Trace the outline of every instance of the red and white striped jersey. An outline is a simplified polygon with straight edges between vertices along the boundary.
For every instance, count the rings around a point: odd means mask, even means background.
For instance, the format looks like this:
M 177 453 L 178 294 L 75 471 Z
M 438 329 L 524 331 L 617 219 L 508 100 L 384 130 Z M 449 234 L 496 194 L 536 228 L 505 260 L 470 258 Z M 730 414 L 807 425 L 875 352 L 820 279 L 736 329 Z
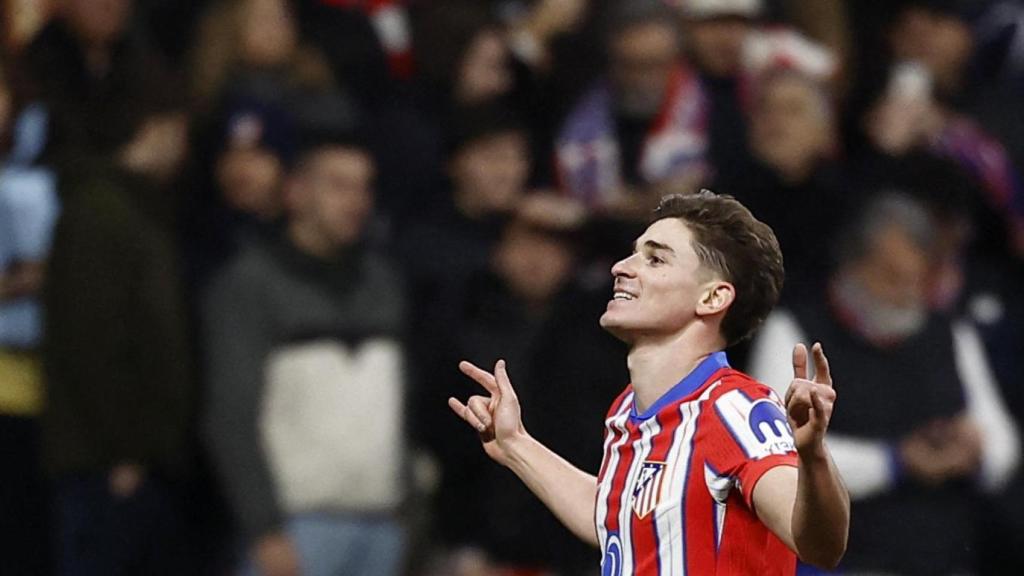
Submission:
M 755 484 L 766 471 L 778 465 L 797 466 L 794 440 L 781 402 L 770 388 L 729 367 L 724 351 L 710 356 L 641 415 L 636 409 L 631 385 L 614 402 L 607 417 L 603 461 L 598 477 L 596 524 L 603 553 L 602 576 L 645 575 L 670 576 L 745 575 L 795 575 L 796 555 L 755 516 L 752 500 Z

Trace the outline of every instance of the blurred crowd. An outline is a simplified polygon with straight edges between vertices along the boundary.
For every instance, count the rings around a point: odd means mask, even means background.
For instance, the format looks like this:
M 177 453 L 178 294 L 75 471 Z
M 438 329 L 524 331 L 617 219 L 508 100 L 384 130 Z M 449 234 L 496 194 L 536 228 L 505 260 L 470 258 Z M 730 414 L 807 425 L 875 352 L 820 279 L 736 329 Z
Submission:
M 736 197 L 776 231 L 787 271 L 782 302 L 752 341 L 729 351 L 731 363 L 783 392 L 793 343 L 820 341 L 829 355 L 839 397 L 829 442 L 853 500 L 851 536 L 842 574 L 1024 574 L 1024 476 L 1020 471 L 1024 375 L 1024 3 L 1017 0 L 9 0 L 2 2 L 0 80 L 0 574 L 139 575 L 566 576 L 599 574 L 599 554 L 573 539 L 511 473 L 492 464 L 445 402 L 475 391 L 455 367 L 462 358 L 486 366 L 507 358 L 530 433 L 584 470 L 598 470 L 604 410 L 626 383 L 625 349 L 596 325 L 611 293 L 609 265 L 626 254 L 659 197 L 707 188 Z

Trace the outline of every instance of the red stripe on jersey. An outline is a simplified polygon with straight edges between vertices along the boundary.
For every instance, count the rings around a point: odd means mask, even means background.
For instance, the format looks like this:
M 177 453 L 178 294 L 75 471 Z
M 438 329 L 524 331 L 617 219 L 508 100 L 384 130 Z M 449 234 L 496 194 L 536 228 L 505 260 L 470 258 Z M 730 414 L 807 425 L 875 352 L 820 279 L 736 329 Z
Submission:
M 781 576 L 792 576 L 796 570 L 796 555 L 757 518 L 752 505 L 753 489 L 761 475 L 776 465 L 796 465 L 796 453 L 768 456 L 759 460 L 749 459 L 713 408 L 715 402 L 725 394 L 739 389 L 752 398 L 767 398 L 770 393 L 768 388 L 740 372 L 732 370 L 722 376 L 723 384 L 710 395 L 707 408 L 701 416 L 701 434 L 697 441 L 701 446 L 700 459 L 709 463 L 721 473 L 730 475 L 739 482 L 740 488 L 732 491 L 727 500 L 725 521 L 721 534 L 716 561 L 718 574 L 751 574 Z M 697 569 L 694 574 L 713 573 Z M 688 559 L 695 550 L 688 549 Z M 705 553 L 698 556 L 703 563 Z
M 695 446 L 691 453 L 691 463 L 684 490 L 684 527 L 685 542 L 684 563 L 686 574 L 700 575 L 707 574 L 715 574 L 717 569 L 717 560 L 715 534 L 717 529 L 714 509 L 715 503 L 709 491 L 705 477 L 705 462 L 701 448 L 696 445 L 701 431 L 701 420 L 706 408 L 697 416 L 697 420 L 694 424 L 695 428 L 691 441 Z M 706 401 L 707 406 L 711 405 Z
M 657 576 L 660 571 L 658 550 L 659 546 L 659 536 L 657 532 L 657 524 L 653 518 L 639 518 L 634 512 L 631 516 L 632 530 L 632 545 L 634 553 L 634 558 L 637 563 L 634 567 L 634 574 Z M 682 421 L 682 413 L 678 408 L 654 417 L 660 425 L 659 433 L 652 439 L 652 448 L 646 460 L 650 462 L 657 462 L 666 463 L 670 451 L 672 447 L 676 431 Z M 668 470 L 664 469 L 660 473 L 661 477 L 657 480 L 660 484 L 659 491 L 669 491 L 666 477 Z M 649 515 L 655 515 L 654 510 Z

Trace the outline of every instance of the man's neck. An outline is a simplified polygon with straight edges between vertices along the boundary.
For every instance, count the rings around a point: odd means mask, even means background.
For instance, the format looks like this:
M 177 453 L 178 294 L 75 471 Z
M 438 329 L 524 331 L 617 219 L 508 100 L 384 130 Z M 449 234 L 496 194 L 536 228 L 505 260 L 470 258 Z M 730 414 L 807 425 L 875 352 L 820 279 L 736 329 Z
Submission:
M 644 412 L 699 365 L 705 359 L 713 353 L 723 349 L 724 345 L 719 338 L 698 337 L 693 331 L 684 331 L 667 337 L 651 338 L 641 338 L 631 347 L 627 360 L 631 381 L 636 398 L 634 402 L 638 412 Z
M 312 228 L 293 223 L 287 227 L 287 236 L 291 243 L 301 252 L 320 260 L 329 260 L 335 256 L 337 252 L 337 248 L 331 244 L 329 240 Z

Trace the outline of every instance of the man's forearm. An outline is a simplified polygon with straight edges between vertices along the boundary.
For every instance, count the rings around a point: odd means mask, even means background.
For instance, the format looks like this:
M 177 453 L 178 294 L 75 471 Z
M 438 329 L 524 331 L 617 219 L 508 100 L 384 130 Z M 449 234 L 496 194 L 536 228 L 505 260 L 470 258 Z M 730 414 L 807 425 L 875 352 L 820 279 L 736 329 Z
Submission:
M 527 434 L 509 443 L 510 462 L 508 466 L 526 485 L 555 515 L 563 524 L 579 538 L 595 547 L 599 545 L 595 523 L 597 480 L 595 476 L 585 473 Z
M 846 548 L 850 515 L 850 505 L 848 492 L 827 449 L 816 455 L 800 457 L 798 483 L 792 518 L 792 532 L 795 546 L 802 560 L 820 567 L 833 568 L 839 563 Z

